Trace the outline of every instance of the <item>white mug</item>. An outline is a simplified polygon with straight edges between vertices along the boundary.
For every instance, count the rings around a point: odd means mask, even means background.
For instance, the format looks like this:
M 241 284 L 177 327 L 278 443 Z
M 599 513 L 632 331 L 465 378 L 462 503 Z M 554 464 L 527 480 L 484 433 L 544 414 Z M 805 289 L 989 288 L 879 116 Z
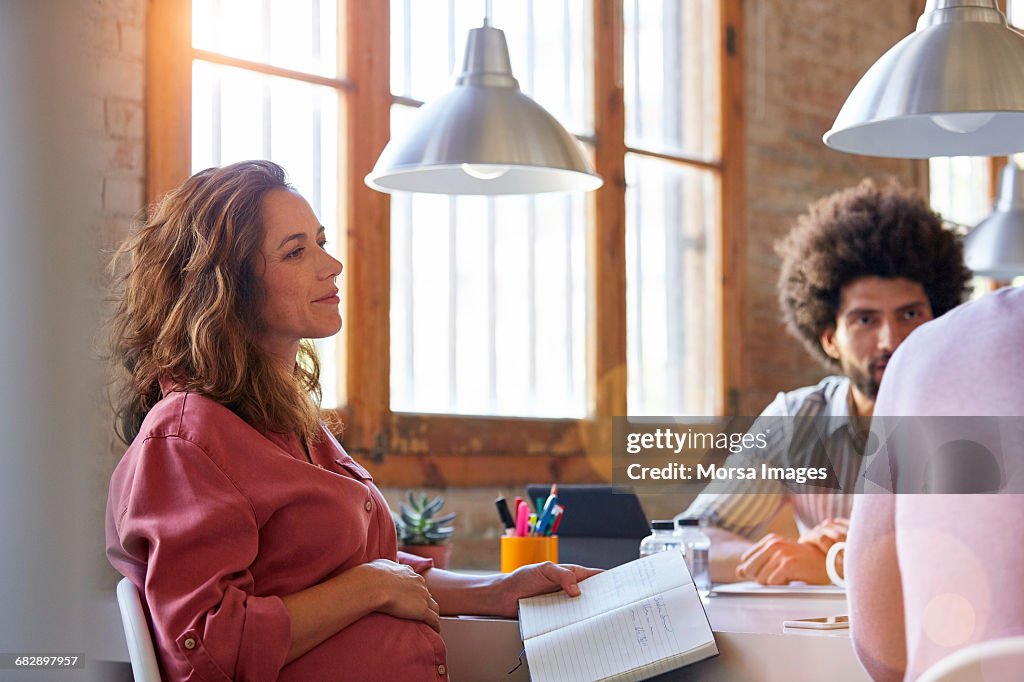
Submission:
M 829 549 L 826 556 L 826 571 L 829 578 L 835 585 L 845 588 L 846 584 L 844 578 L 840 577 L 836 567 L 836 563 L 839 553 L 845 550 L 846 542 L 835 542 Z

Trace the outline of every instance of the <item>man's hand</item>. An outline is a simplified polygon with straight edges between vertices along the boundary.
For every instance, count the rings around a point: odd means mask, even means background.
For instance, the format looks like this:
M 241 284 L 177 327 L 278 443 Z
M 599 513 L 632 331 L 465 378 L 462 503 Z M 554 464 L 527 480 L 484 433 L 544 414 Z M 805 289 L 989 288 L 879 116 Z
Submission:
M 515 617 L 518 609 L 518 599 L 563 590 L 571 597 L 579 596 L 581 592 L 577 583 L 602 571 L 598 569 L 587 568 L 570 564 L 557 564 L 545 562 L 521 567 L 515 571 L 504 576 L 499 588 L 498 614 L 507 617 Z
M 850 532 L 850 519 L 826 519 L 799 537 L 801 542 L 808 545 L 813 545 L 828 555 L 828 548 L 837 543 L 846 541 L 846 534 Z
M 812 584 L 826 584 L 830 582 L 825 569 L 825 554 L 813 544 L 793 540 L 770 532 L 742 555 L 741 562 L 737 568 L 737 575 L 742 579 L 754 580 L 759 583 L 769 585 L 785 585 L 793 581 L 801 581 Z

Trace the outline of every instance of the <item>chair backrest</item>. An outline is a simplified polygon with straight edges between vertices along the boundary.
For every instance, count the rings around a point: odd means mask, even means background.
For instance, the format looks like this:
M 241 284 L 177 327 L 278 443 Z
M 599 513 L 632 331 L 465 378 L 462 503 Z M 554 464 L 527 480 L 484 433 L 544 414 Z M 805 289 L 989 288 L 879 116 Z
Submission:
M 918 682 L 1019 682 L 1024 674 L 1024 636 L 1019 636 L 983 641 L 954 652 L 936 662 L 918 678 Z
M 136 682 L 162 682 L 150 631 L 139 593 L 134 584 L 128 578 L 124 578 L 117 584 L 117 598 L 120 611 L 133 673 Z

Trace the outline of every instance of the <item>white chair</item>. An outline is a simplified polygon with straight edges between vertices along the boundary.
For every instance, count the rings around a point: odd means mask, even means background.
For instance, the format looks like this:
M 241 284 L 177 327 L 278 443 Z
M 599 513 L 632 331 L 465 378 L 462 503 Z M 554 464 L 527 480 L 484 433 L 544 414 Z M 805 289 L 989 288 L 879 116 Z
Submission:
M 983 641 L 954 652 L 941 659 L 929 668 L 918 678 L 918 682 L 1018 682 L 1024 678 L 1024 636 L 1019 636 Z
M 130 580 L 124 578 L 117 584 L 117 598 L 128 648 L 133 674 L 136 682 L 162 682 L 150 631 L 138 590 Z

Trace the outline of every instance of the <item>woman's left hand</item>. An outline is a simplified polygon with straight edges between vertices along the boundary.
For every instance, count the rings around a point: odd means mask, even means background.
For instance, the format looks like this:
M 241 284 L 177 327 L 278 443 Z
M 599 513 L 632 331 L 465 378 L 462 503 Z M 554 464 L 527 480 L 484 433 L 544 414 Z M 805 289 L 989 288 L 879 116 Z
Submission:
M 581 592 L 578 583 L 602 571 L 594 569 L 571 564 L 554 564 L 552 561 L 524 566 L 503 577 L 498 590 L 498 603 L 499 615 L 507 617 L 516 617 L 518 610 L 518 601 L 522 598 L 563 590 L 571 597 L 579 596 Z

